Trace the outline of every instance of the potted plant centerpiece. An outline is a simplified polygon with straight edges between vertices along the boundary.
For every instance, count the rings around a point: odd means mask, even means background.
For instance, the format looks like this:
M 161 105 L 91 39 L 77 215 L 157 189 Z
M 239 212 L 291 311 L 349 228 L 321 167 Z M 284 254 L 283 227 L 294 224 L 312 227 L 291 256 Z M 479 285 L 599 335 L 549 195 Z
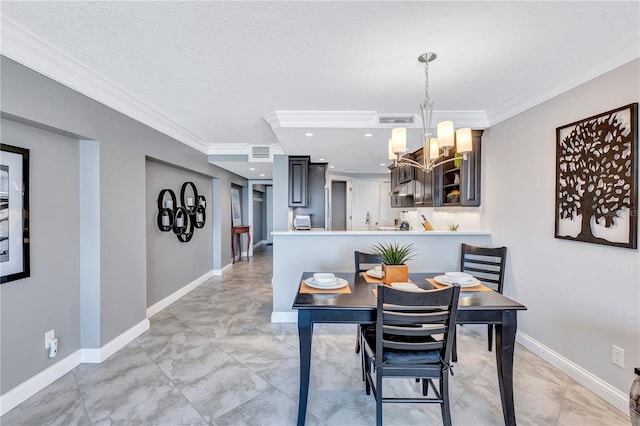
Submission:
M 397 243 L 381 243 L 375 244 L 372 248 L 373 252 L 381 259 L 383 275 L 382 282 L 388 285 L 392 282 L 408 282 L 408 266 L 406 262 L 413 258 L 416 250 L 412 244 L 401 245 Z

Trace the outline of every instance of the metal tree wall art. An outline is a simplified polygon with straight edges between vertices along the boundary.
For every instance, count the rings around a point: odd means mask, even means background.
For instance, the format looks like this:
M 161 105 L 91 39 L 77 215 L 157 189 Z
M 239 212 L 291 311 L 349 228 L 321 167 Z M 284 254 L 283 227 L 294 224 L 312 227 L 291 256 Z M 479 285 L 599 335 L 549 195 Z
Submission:
M 556 218 L 555 237 L 630 248 L 637 248 L 637 141 L 638 103 L 627 106 L 560 127 L 556 129 L 557 144 L 556 197 Z

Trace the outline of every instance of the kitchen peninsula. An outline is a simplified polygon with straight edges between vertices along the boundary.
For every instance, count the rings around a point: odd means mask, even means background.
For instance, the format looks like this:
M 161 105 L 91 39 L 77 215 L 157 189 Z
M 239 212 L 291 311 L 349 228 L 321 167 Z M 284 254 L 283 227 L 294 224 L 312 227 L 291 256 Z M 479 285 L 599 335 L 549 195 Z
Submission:
M 273 232 L 273 303 L 272 322 L 297 322 L 297 312 L 292 310 L 292 303 L 297 292 L 300 278 L 304 271 L 354 272 L 354 250 L 370 252 L 373 245 L 379 242 L 397 242 L 401 244 L 413 244 L 417 250 L 416 255 L 408 264 L 410 272 L 433 272 L 456 271 L 459 266 L 459 255 L 461 243 L 483 246 L 491 246 L 491 236 L 489 232 L 407 231 L 310 231 L 287 231 Z

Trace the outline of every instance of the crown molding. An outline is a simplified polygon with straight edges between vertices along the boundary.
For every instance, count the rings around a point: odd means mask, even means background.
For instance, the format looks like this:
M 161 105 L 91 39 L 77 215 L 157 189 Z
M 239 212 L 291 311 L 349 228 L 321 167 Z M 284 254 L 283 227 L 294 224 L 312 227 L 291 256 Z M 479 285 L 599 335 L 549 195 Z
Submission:
M 2 30 L 2 42 L 0 46 L 0 54 L 5 56 L 45 76 L 134 119 L 192 148 L 204 153 L 209 150 L 209 143 L 123 89 L 108 79 L 99 74 L 69 55 L 63 52 L 5 16 L 1 15 L 0 19 Z
M 275 111 L 263 116 L 265 120 L 274 130 L 281 127 L 294 128 L 366 128 L 377 127 L 377 111 Z
M 415 114 L 379 114 L 375 111 L 275 111 L 262 116 L 273 130 L 280 128 L 387 128 L 400 126 L 410 128 L 422 128 L 420 118 Z M 433 123 L 446 120 L 453 120 L 457 127 L 471 127 L 475 129 L 483 129 L 489 127 L 486 111 L 433 111 Z M 387 116 L 415 116 L 416 120 L 413 124 L 380 124 L 377 118 L 382 115 Z
M 448 120 L 453 121 L 456 128 L 462 128 L 469 127 L 475 129 L 485 129 L 489 127 L 489 123 L 486 111 L 433 111 L 432 120 L 435 129 L 435 123 Z M 415 127 L 421 127 L 420 125 Z
M 488 124 L 492 126 L 530 109 L 593 79 L 640 57 L 640 45 L 632 40 L 638 40 L 637 34 L 630 34 L 621 40 L 617 40 L 605 49 L 609 54 L 600 56 L 595 61 L 594 56 L 575 58 L 565 65 L 565 73 L 559 78 L 557 74 L 547 76 L 538 83 L 530 85 L 518 94 L 512 97 L 510 101 L 493 107 L 489 116 Z
M 211 143 L 207 153 L 209 155 L 249 155 L 252 147 L 259 146 L 269 146 L 271 154 L 276 155 L 285 154 L 285 153 L 280 145 L 276 143 L 268 144 L 270 145 L 260 144 L 234 143 Z

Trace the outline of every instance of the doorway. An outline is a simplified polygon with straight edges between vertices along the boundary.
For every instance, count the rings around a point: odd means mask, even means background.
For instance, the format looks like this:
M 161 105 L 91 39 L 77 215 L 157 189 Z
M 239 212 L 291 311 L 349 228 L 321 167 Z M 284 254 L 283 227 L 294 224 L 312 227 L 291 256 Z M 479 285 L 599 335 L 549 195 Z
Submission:
M 347 181 L 334 181 L 331 182 L 331 230 L 347 230 Z

